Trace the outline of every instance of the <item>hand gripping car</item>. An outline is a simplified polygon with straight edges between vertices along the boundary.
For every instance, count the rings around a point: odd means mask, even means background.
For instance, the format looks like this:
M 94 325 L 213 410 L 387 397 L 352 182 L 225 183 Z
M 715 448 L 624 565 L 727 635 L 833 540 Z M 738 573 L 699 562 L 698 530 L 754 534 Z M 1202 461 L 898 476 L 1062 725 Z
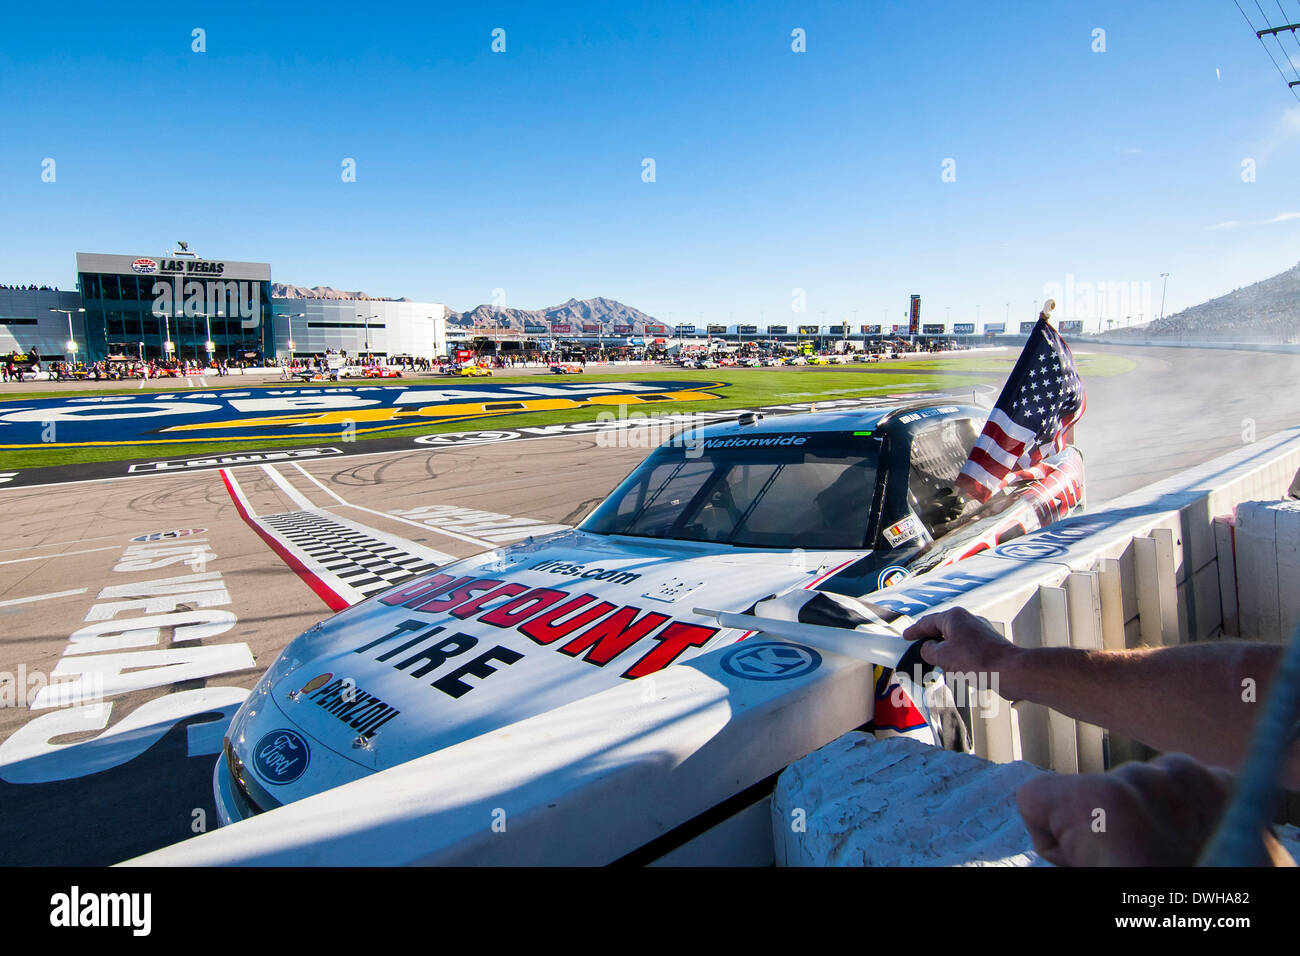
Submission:
M 696 613 L 695 607 L 744 612 L 763 602 L 806 604 L 805 591 L 823 602 L 861 598 L 908 575 L 953 562 L 1061 518 L 1082 506 L 1082 459 L 1070 445 L 1047 459 L 1053 467 L 978 504 L 955 494 L 955 478 L 983 425 L 986 413 L 974 407 L 930 401 L 912 406 L 761 418 L 755 415 L 681 435 L 655 449 L 577 528 L 460 560 L 362 602 L 316 625 L 290 643 L 250 695 L 229 728 L 214 780 L 220 821 L 239 819 L 404 762 L 737 641 L 746 633 Z

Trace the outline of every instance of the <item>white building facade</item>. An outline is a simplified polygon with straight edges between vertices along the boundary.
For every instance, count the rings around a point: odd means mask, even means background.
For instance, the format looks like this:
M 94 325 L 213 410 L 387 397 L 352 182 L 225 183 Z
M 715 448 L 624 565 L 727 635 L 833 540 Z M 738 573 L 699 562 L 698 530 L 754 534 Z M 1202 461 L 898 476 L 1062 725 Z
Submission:
M 381 300 L 273 298 L 272 327 L 274 355 L 282 360 L 289 357 L 310 358 L 332 351 L 343 353 L 350 357 L 370 356 L 379 361 L 396 361 L 403 358 L 434 359 L 447 354 L 446 322 L 447 308 L 444 304 Z

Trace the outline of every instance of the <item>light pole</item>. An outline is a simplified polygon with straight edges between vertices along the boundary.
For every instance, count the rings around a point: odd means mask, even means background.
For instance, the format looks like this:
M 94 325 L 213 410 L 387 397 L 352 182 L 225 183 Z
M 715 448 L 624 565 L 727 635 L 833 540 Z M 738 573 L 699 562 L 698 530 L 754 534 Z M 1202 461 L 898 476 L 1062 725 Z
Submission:
M 196 312 L 195 317 L 203 317 L 205 321 L 206 336 L 204 344 L 204 348 L 207 354 L 208 364 L 212 363 L 215 346 L 211 336 L 211 329 L 210 318 L 214 315 L 204 312 Z M 220 312 L 214 314 L 218 317 L 224 317 L 224 312 Z M 196 348 L 196 361 L 198 356 Z
M 288 331 L 287 346 L 289 353 L 289 359 L 291 363 L 294 356 L 295 344 L 293 339 L 292 326 L 292 318 L 297 317 L 305 317 L 307 313 L 284 313 L 287 320 Z
M 1161 274 L 1162 280 L 1162 296 L 1160 312 L 1160 318 L 1163 319 L 1165 307 L 1165 296 L 1167 289 L 1167 280 L 1170 274 L 1165 272 Z
M 163 344 L 164 356 L 164 361 L 168 361 L 173 349 L 173 343 L 170 338 L 169 322 L 167 314 L 164 312 L 162 316 L 164 320 L 164 339 Z
M 368 316 L 364 316 L 359 313 L 357 317 L 362 318 L 365 322 L 365 348 L 367 361 L 371 361 L 368 326 L 369 319 L 378 318 L 378 314 Z
M 76 363 L 76 357 L 77 345 L 73 331 L 72 320 L 72 310 L 50 308 L 50 312 L 62 313 L 66 315 L 68 319 L 68 339 L 65 344 L 66 348 L 71 354 L 72 363 L 74 367 Z M 85 313 L 85 308 L 79 308 L 74 311 L 80 313 Z

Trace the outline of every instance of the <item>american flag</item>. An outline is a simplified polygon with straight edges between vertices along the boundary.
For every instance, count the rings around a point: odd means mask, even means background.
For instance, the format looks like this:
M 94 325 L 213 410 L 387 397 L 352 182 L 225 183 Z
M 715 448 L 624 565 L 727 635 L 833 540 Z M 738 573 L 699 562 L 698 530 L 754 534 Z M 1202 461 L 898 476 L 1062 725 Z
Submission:
M 984 428 L 956 480 L 962 492 L 983 503 L 1002 488 L 1021 478 L 1042 477 L 1029 471 L 1044 458 L 1064 448 L 1068 430 L 1080 419 L 1086 406 L 1085 392 L 1069 347 L 1049 323 L 1050 303 L 1038 320 Z

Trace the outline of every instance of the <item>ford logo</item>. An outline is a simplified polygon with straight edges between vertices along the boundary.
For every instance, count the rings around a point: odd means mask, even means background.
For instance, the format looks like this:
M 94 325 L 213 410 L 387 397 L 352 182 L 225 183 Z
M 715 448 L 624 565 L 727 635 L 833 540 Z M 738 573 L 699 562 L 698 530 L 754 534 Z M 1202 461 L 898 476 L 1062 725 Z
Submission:
M 132 268 L 136 273 L 145 274 L 152 274 L 157 272 L 158 268 L 156 261 L 148 258 L 138 258 L 132 262 Z
M 265 734 L 257 743 L 253 752 L 253 767 L 262 778 L 275 785 L 288 784 L 298 779 L 306 769 L 310 758 L 309 748 L 304 738 L 294 731 L 281 729 Z

